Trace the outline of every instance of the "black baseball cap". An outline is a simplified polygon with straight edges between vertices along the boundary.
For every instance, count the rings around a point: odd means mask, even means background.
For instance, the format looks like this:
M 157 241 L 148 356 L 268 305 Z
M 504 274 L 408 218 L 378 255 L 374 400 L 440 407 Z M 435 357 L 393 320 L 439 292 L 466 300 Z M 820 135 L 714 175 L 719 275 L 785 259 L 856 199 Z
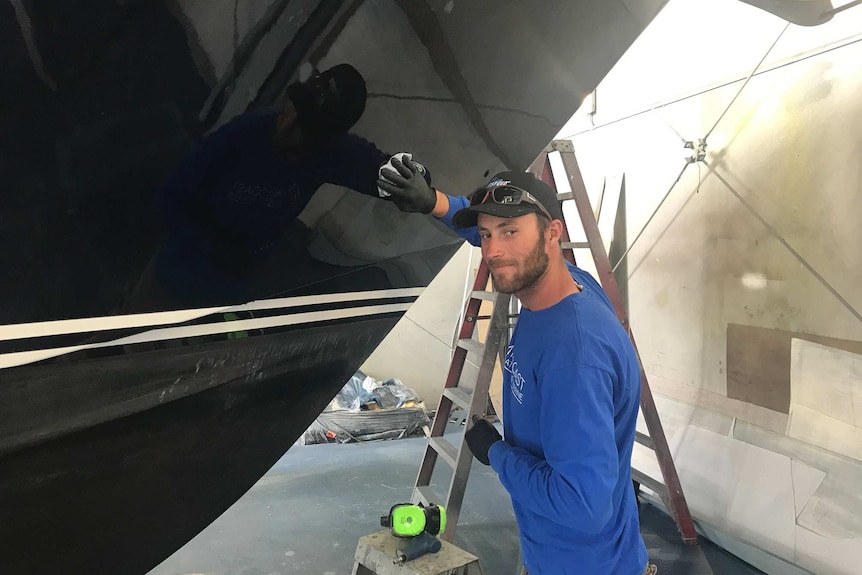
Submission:
M 351 64 L 339 64 L 321 72 L 314 71 L 309 79 L 304 82 L 296 82 L 287 88 L 287 95 L 295 107 L 299 125 L 305 135 L 313 139 L 325 138 L 346 132 L 357 122 L 364 112 L 367 97 L 366 84 L 361 74 Z
M 453 217 L 453 225 L 457 228 L 468 228 L 476 226 L 479 213 L 485 213 L 496 217 L 513 218 L 533 213 L 552 219 L 563 219 L 562 210 L 555 191 L 549 186 L 528 172 L 505 171 L 497 174 L 486 184 L 473 192 L 470 197 L 470 206 L 459 210 Z

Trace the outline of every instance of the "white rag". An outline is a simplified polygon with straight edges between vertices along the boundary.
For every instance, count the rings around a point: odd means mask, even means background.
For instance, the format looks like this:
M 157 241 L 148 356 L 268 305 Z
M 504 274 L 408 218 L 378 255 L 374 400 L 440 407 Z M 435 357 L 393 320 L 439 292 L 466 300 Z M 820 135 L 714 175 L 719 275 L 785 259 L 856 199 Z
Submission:
M 380 167 L 378 173 L 379 178 L 390 182 L 383 174 L 382 171 L 385 168 L 397 173 L 399 172 L 392 164 L 392 159 L 396 158 L 404 164 L 412 160 L 412 153 L 397 153 L 392 156 L 388 162 Z M 378 187 L 379 196 L 383 198 L 388 197 L 392 194 Z

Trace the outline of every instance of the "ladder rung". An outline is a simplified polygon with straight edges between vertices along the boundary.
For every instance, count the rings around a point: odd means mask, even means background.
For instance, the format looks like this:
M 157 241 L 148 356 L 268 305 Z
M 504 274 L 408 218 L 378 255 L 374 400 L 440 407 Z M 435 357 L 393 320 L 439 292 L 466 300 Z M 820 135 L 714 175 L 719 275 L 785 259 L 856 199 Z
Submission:
M 633 468 L 631 470 L 633 479 L 642 485 L 646 486 L 660 495 L 665 497 L 668 495 L 668 491 L 665 485 L 659 481 Z
M 429 486 L 415 486 L 413 496 L 413 502 L 417 503 L 421 502 L 423 505 L 427 506 L 432 503 L 439 505 L 446 506 L 447 502 L 439 498 L 433 489 Z
M 495 292 L 479 290 L 472 292 L 472 297 L 478 299 L 495 302 L 498 294 Z
M 429 440 L 429 446 L 433 448 L 453 469 L 457 466 L 458 448 L 443 437 L 431 437 Z
M 561 242 L 562 249 L 586 249 L 590 247 L 589 242 Z
M 459 387 L 444 388 L 443 395 L 450 399 L 454 404 L 459 406 L 468 411 L 469 411 L 472 401 L 472 392 Z
M 635 441 L 644 446 L 650 449 L 654 450 L 654 444 L 651 438 L 647 435 L 636 431 L 635 437 Z
M 481 357 L 484 351 L 485 347 L 483 343 L 474 339 L 466 338 L 458 340 L 458 346 L 464 349 Z

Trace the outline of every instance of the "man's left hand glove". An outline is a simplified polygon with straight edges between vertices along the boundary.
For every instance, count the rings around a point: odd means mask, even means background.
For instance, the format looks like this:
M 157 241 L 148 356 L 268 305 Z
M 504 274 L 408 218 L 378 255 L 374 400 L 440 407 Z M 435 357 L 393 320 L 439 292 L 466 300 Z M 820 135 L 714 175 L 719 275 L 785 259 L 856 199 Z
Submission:
M 422 213 L 426 214 L 432 212 L 437 203 L 437 193 L 428 182 L 427 170 L 420 164 L 416 162 L 407 154 L 399 154 L 406 160 L 404 161 L 393 155 L 389 163 L 398 172 L 390 170 L 384 165 L 379 171 L 380 177 L 377 181 L 378 189 L 391 196 L 392 200 L 401 211 L 413 213 Z
M 478 461 L 486 465 L 490 465 L 489 458 L 489 449 L 495 443 L 502 440 L 501 436 L 494 426 L 486 420 L 477 415 L 473 417 L 473 424 L 471 428 L 465 432 L 465 439 L 470 450 Z

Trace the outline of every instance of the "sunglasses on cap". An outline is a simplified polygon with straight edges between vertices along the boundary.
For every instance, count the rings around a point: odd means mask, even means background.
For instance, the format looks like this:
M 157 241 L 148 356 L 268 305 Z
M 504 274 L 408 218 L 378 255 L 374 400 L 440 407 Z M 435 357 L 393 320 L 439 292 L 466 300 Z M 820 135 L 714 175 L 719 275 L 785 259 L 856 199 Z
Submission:
M 335 91 L 334 86 L 328 77 L 322 76 L 320 72 L 315 68 L 308 79 L 303 83 L 307 91 L 308 97 L 318 109 L 322 109 L 335 95 Z
M 539 208 L 540 212 L 550 220 L 554 219 L 542 204 L 529 192 L 521 188 L 507 184 L 502 185 L 486 189 L 481 189 L 476 191 L 471 198 L 470 205 L 472 207 L 488 203 L 493 203 L 503 205 L 509 205 L 530 204 Z
M 328 75 L 324 75 L 316 68 L 312 68 L 308 75 L 290 85 L 287 90 L 287 95 L 297 108 L 307 113 L 319 113 L 337 106 L 337 92 L 333 81 Z

